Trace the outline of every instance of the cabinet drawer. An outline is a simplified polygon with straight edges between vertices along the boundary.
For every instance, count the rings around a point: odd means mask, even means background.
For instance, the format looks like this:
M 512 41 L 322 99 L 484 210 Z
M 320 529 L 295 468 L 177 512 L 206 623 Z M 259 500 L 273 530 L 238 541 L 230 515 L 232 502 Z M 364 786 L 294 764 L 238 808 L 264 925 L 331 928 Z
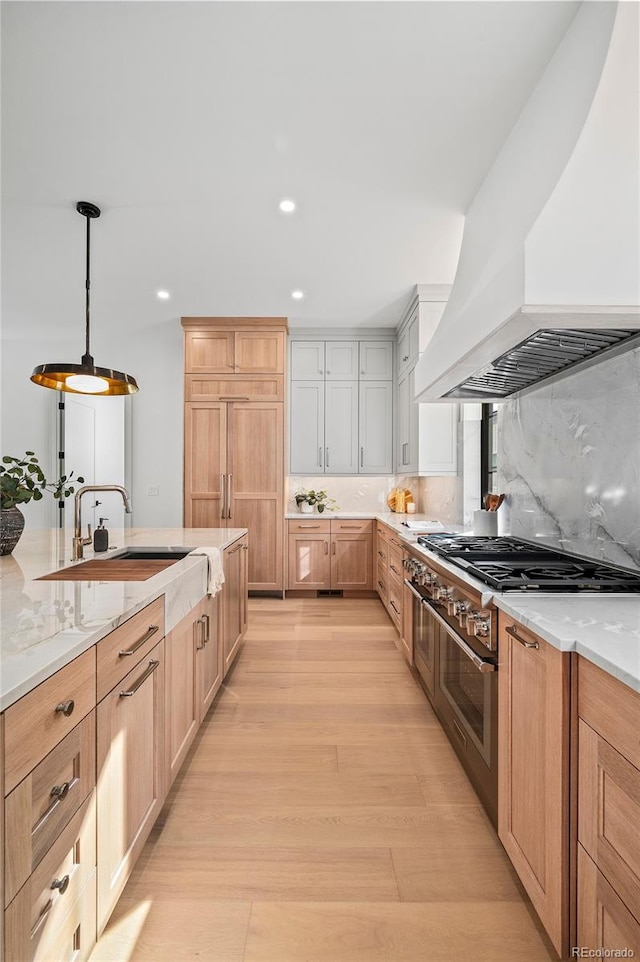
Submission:
M 100 641 L 97 646 L 97 700 L 101 701 L 124 677 L 160 640 L 164 635 L 164 595 L 147 606 Z
M 402 582 L 403 580 L 402 553 L 395 550 L 389 550 L 389 556 L 388 563 L 389 579 L 394 578 Z
M 626 905 L 640 918 L 640 795 L 640 771 L 581 719 L 579 725 L 579 770 L 578 835 L 579 841 Z
M 370 519 L 363 520 L 355 519 L 346 519 L 342 520 L 336 519 L 332 519 L 330 523 L 331 525 L 331 533 L 334 534 L 345 532 L 360 533 L 370 533 L 373 528 L 373 521 Z
M 631 958 L 640 956 L 640 925 L 612 888 L 582 847 L 578 844 L 578 877 L 577 944 L 596 952 L 609 951 L 614 958 L 614 950 L 627 949 L 626 957 Z
M 640 740 L 637 735 L 640 730 L 640 694 L 634 691 L 584 658 L 578 657 L 578 714 L 596 731 L 627 758 L 636 768 L 640 769 Z
M 289 520 L 288 525 L 289 534 L 329 534 L 331 530 L 331 522 L 328 520 L 322 520 L 311 518 L 307 521 Z
M 185 401 L 284 401 L 284 375 L 269 376 L 253 375 L 221 375 L 215 376 L 207 375 L 186 375 L 185 388 Z
M 376 525 L 376 535 L 378 540 L 378 544 L 386 543 L 388 539 L 389 531 L 388 527 L 377 520 Z
M 78 948 L 75 944 L 81 938 L 86 955 L 95 941 L 95 882 L 96 846 L 95 794 L 92 793 L 54 844 L 9 906 L 5 914 L 6 959 L 18 962 L 52 962 L 66 962 L 78 958 Z M 76 933 L 79 925 L 82 932 Z
M 390 533 L 388 538 L 388 542 L 390 555 L 395 551 L 400 553 L 400 561 L 402 558 L 402 554 L 404 550 L 404 546 L 398 536 L 394 533 Z
M 8 708 L 5 713 L 5 793 L 11 792 L 16 786 L 96 705 L 95 670 L 95 648 L 91 648 Z
M 5 807 L 6 844 L 5 849 L 5 905 L 9 903 L 41 860 L 53 842 L 95 786 L 95 710 L 83 719 L 7 797 Z
M 398 584 L 395 579 L 389 579 L 389 600 L 388 611 L 398 631 L 401 633 L 402 629 L 402 599 L 403 595 L 402 588 L 402 581 Z

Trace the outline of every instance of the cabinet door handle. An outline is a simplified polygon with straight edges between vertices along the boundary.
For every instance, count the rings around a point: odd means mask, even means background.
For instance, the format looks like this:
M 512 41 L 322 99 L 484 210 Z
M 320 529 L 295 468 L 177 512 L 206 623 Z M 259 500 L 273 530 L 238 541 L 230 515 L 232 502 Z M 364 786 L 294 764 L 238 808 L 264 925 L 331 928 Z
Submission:
M 234 396 L 228 397 L 220 396 L 219 400 L 227 402 L 242 401 L 248 401 L 250 400 L 248 396 Z
M 196 651 L 198 651 L 203 649 L 205 645 L 204 636 L 204 627 L 202 618 L 197 618 L 193 624 L 193 631 Z
M 360 451 L 360 467 L 363 467 L 364 459 L 364 448 L 365 447 L 361 446 Z
M 232 518 L 232 502 L 233 496 L 232 481 L 233 475 L 228 473 L 228 497 L 227 518 L 230 519 Z
M 208 614 L 204 614 L 202 617 L 204 628 L 204 644 L 206 645 L 210 640 L 210 617 Z
M 322 448 L 323 447 L 319 446 L 318 451 L 318 464 L 321 469 L 323 467 L 322 454 Z
M 220 486 L 221 508 L 221 519 L 225 519 L 226 515 L 226 474 L 220 474 Z
M 336 543 L 334 542 L 332 542 L 332 555 L 335 555 L 336 553 Z
M 325 447 L 325 465 L 327 469 L 329 466 L 329 447 Z
M 73 699 L 70 699 L 66 701 L 59 703 L 55 708 L 55 713 L 64 715 L 65 717 L 69 717 L 73 712 L 75 707 L 75 703 Z
M 131 687 L 130 689 L 121 691 L 119 694 L 119 698 L 133 696 L 158 667 L 160 662 L 157 660 L 150 660 L 147 668 L 143 673 Z
M 118 655 L 118 657 L 124 657 L 133 655 L 151 637 L 159 630 L 159 625 L 150 625 L 146 633 L 133 645 L 129 649 L 121 650 Z
M 519 636 L 515 626 L 507 626 L 505 630 L 511 637 L 524 647 L 528 649 L 539 649 L 540 645 L 537 641 L 533 642 L 527 641 Z
M 324 554 L 327 555 L 329 550 L 329 546 L 327 541 L 325 539 L 324 544 Z
M 409 358 L 409 355 L 404 355 L 402 359 L 404 361 L 402 362 L 406 362 Z

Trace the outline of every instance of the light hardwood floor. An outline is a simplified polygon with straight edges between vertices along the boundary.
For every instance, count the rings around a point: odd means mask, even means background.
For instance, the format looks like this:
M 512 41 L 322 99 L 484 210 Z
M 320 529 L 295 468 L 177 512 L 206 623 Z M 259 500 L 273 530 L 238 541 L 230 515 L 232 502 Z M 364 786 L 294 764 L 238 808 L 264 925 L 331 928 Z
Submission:
M 420 687 L 395 647 L 392 624 L 378 600 L 324 598 L 299 600 L 251 599 L 246 643 L 208 717 L 91 962 L 105 962 L 361 962 L 543 962 L 557 958 L 538 925 L 510 865 Z

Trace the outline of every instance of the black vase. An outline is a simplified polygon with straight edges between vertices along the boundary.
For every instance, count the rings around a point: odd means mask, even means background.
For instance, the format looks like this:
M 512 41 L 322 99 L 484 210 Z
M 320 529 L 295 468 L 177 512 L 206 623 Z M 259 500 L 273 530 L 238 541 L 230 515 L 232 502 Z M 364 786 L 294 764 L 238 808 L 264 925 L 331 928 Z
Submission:
M 25 521 L 23 514 L 18 507 L 14 507 L 0 510 L 0 555 L 7 555 L 12 553 L 18 542 L 24 529 Z

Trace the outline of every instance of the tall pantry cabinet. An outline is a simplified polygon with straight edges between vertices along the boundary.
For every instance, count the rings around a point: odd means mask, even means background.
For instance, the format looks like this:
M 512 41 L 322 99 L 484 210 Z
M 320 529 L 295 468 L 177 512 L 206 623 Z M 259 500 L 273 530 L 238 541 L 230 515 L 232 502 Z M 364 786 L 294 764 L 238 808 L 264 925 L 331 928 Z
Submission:
M 185 340 L 184 527 L 247 528 L 249 532 L 249 590 L 282 591 L 284 587 L 282 519 L 284 515 L 284 392 L 287 322 L 286 318 L 182 318 Z

